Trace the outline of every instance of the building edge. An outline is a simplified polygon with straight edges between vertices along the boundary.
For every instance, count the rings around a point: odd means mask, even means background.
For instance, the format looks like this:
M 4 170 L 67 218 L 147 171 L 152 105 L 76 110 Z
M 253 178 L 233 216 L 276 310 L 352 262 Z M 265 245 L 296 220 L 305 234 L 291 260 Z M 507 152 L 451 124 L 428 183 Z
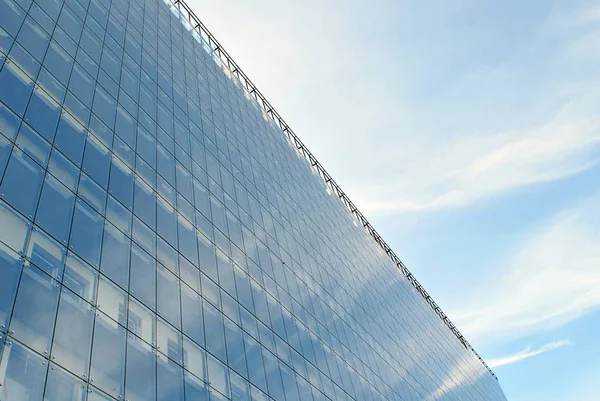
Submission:
M 465 348 L 471 351 L 494 378 L 498 380 L 496 375 L 442 310 L 419 282 L 361 212 L 358 209 L 322 165 L 308 149 L 290 127 L 247 76 L 209 30 L 200 20 L 186 2 L 182 0 L 162 0 L 173 6 L 178 6 L 178 10 L 182 17 L 187 18 L 188 28 L 196 32 L 201 38 L 204 45 L 210 47 L 207 50 L 214 60 L 236 77 L 248 95 L 252 96 L 253 99 L 267 116 L 278 125 L 281 130 L 303 155 L 330 188 L 344 204 L 353 217 L 358 220 L 365 230 L 385 252 L 392 261 L 429 305 Z

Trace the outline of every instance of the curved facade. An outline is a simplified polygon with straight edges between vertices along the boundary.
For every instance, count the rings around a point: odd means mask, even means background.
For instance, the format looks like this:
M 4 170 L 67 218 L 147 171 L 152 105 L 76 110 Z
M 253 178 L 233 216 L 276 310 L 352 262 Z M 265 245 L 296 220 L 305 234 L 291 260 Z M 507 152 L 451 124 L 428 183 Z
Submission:
M 187 5 L 156 0 L 0 0 L 0 401 L 47 401 L 312 400 L 506 400 L 495 378 L 466 342 L 459 339 L 350 211 L 313 163 L 281 129 L 236 73 L 223 64 L 221 50 L 181 8 Z

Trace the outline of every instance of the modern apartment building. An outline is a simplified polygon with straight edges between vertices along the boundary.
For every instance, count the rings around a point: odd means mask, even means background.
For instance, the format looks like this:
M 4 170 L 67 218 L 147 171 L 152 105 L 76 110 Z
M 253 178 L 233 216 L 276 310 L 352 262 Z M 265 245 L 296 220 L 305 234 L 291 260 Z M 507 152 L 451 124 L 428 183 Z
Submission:
M 182 0 L 0 0 L 0 401 L 47 401 L 314 400 L 506 400 L 494 375 L 301 142 Z

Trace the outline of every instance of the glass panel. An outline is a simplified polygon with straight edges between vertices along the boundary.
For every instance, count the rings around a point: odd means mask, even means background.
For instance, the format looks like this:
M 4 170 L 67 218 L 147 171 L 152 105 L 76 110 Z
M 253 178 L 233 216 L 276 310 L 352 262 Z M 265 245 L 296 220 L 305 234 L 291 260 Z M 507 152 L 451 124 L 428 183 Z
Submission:
M 75 195 L 55 178 L 50 175 L 47 175 L 42 191 L 35 221 L 41 227 L 55 238 L 65 245 L 68 239 L 75 200 Z
M 101 313 L 97 313 L 94 331 L 92 355 L 90 376 L 96 386 L 112 396 L 116 398 L 122 398 L 124 387 L 125 355 L 125 351 L 126 337 L 125 330 L 116 323 Z
M 178 268 L 178 255 L 176 250 L 159 237 L 157 239 L 157 259 L 162 265 L 166 267 L 172 272 L 177 275 L 179 271 Z
M 157 204 L 158 205 L 157 212 L 157 233 L 173 247 L 177 247 L 177 219 L 175 209 L 159 197 Z
M 127 341 L 127 349 L 126 382 L 125 399 L 131 401 L 154 401 L 156 398 L 156 355 L 154 350 L 147 344 L 130 335 Z
M 156 197 L 151 187 L 146 184 L 140 179 L 136 179 L 135 184 L 134 211 L 137 216 L 148 225 L 154 229 L 156 225 Z
M 133 295 L 153 310 L 155 309 L 156 301 L 156 263 L 153 258 L 140 247 L 135 244 L 133 244 L 131 252 L 131 277 L 134 278 L 131 282 L 131 286 L 130 290 Z
M 79 185 L 78 191 L 78 195 L 84 200 L 99 213 L 104 213 L 106 202 L 107 194 L 103 188 L 98 185 L 95 181 L 90 178 L 84 173 L 81 173 L 81 179 Z
M 7 245 L 17 252 L 22 252 L 28 237 L 29 229 L 31 225 L 28 221 L 16 212 L 16 211 L 0 201 L 0 241 Z
M 0 196 L 23 214 L 32 218 L 37 204 L 39 193 L 44 176 L 43 171 L 38 164 L 34 162 L 31 158 L 18 149 L 14 149 L 12 153 L 2 182 L 0 186 Z
M 185 397 L 186 401 L 209 401 L 209 391 L 207 385 L 201 380 L 190 374 L 186 372 L 185 377 Z
M 20 69 L 8 59 L 0 72 L 0 100 L 19 116 L 23 116 L 24 112 L 33 89 L 33 81 Z
M 69 252 L 66 259 L 63 284 L 65 286 L 82 298 L 94 305 L 96 301 L 96 293 L 98 278 L 98 272 L 77 256 Z
M 129 304 L 128 327 L 131 332 L 149 344 L 155 347 L 155 314 L 141 303 L 130 297 Z
M 156 235 L 154 231 L 149 227 L 145 225 L 142 221 L 135 217 L 133 227 L 133 240 L 138 244 L 145 250 L 153 256 L 157 255 L 156 254 Z
M 203 309 L 205 328 L 206 332 L 205 334 L 207 351 L 209 351 L 223 361 L 226 361 L 226 352 L 223 323 L 223 317 L 220 311 L 207 302 L 203 302 Z
M 183 349 L 184 356 L 185 368 L 194 375 L 203 381 L 208 382 L 207 370 L 206 363 L 206 351 L 195 343 L 191 341 L 186 337 L 184 337 Z
M 17 146 L 26 154 L 39 164 L 44 167 L 47 165 L 51 149 L 51 145 L 26 124 L 22 124 L 16 142 Z
M 197 292 L 200 293 L 201 289 L 200 284 L 200 274 L 199 270 L 186 259 L 182 257 L 179 258 L 180 276 L 181 280 L 191 287 Z
M 85 144 L 87 136 L 84 127 L 73 118 L 70 114 L 63 112 L 59 123 L 54 144 L 61 152 L 75 164 L 79 167 L 81 164 Z
M 46 388 L 44 394 L 44 401 L 85 401 L 87 393 L 85 383 L 61 368 L 57 365 L 51 364 L 48 372 Z
M 224 319 L 225 327 L 225 334 L 227 349 L 228 360 L 229 366 L 243 376 L 248 377 L 242 331 L 235 323 L 228 319 Z
M 19 255 L 6 246 L 0 243 L 0 269 L 2 278 L 0 281 L 0 332 L 5 332 L 8 326 L 8 321 L 13 305 L 22 269 L 22 262 Z
M 58 280 L 62 280 L 62 276 L 66 254 L 66 250 L 64 247 L 42 231 L 34 227 L 29 243 L 27 251 L 27 257 L 29 262 L 35 265 L 49 275 Z
M 107 188 L 110 163 L 110 152 L 101 142 L 92 135 L 88 133 L 83 162 L 83 171 L 85 172 L 100 185 L 104 188 Z
M 129 259 L 131 242 L 128 237 L 111 224 L 106 221 L 104 232 L 101 263 L 101 272 L 123 288 L 128 290 L 129 278 Z
M 162 319 L 158 318 L 157 321 L 157 350 L 173 361 L 179 364 L 183 364 L 182 345 L 182 340 L 181 333 Z
M 42 399 L 42 396 L 47 368 L 46 360 L 35 354 L 16 342 L 7 341 L 5 345 L 0 364 L 0 395 L 4 401 L 5 397 L 20 401 L 38 401 Z
M 227 367 L 222 363 L 211 355 L 208 355 L 207 362 L 209 378 L 209 383 L 211 386 L 222 394 L 228 397 L 230 393 L 229 384 L 229 373 Z
M 122 232 L 126 234 L 127 236 L 131 236 L 132 224 L 132 213 L 124 206 L 121 203 L 111 196 L 108 196 L 108 200 L 106 208 L 106 218 L 118 228 Z
M 109 193 L 113 196 L 129 209 L 132 209 L 133 197 L 133 191 L 134 179 L 133 172 L 122 162 L 118 158 L 114 157 L 112 159 L 112 164 L 110 172 L 110 178 Z
M 201 284 L 202 290 L 202 294 L 203 298 L 207 300 L 211 303 L 219 308 L 221 307 L 220 292 L 219 287 L 211 280 L 207 276 L 202 275 Z
M 48 354 L 53 332 L 60 289 L 60 284 L 32 266 L 24 269 L 18 291 L 9 330 L 14 331 L 13 336 L 23 343 L 41 354 Z
M 38 86 L 36 85 L 27 108 L 27 111 L 25 115 L 25 121 L 49 142 L 53 142 L 56 128 L 60 115 L 60 105 L 49 95 Z
M 158 359 L 157 372 L 157 401 L 183 401 L 184 392 L 183 385 L 183 369 L 179 366 L 167 359 Z
M 243 378 L 234 372 L 230 371 L 231 395 L 231 401 L 251 401 L 250 390 L 250 384 Z
M 65 289 L 62 293 L 60 300 L 52 349 L 52 359 L 79 377 L 86 378 L 88 374 L 91 346 L 92 333 L 94 318 L 94 312 L 92 307 L 76 295 L 70 291 Z
M 179 281 L 176 276 L 166 269 L 159 265 L 157 272 L 157 310 L 158 314 L 166 319 L 170 323 L 179 328 L 181 327 L 180 306 Z
M 188 286 L 182 285 L 182 297 L 181 301 L 182 307 L 182 329 L 184 334 L 185 334 L 198 344 L 204 346 L 204 329 L 202 309 L 202 303 L 200 295 L 191 290 Z
M 208 239 L 197 231 L 198 246 L 200 270 L 211 278 L 214 282 L 218 282 L 218 275 L 216 259 L 216 249 Z
M 178 228 L 179 250 L 186 258 L 194 264 L 197 265 L 198 261 L 197 244 L 195 230 L 192 224 L 180 215 L 179 214 L 178 219 Z
M 99 280 L 98 291 L 97 307 L 103 312 L 121 325 L 126 326 L 127 322 L 127 293 L 126 293 L 112 282 L 101 275 Z
M 98 268 L 100 259 L 100 255 L 103 227 L 103 218 L 99 215 L 83 201 L 78 200 L 76 204 L 71 233 L 70 238 L 69 248 L 75 252 L 94 267 Z
M 0 102 L 0 134 L 4 135 L 8 139 L 9 139 L 13 142 L 16 137 L 21 120 L 11 111 L 4 105 Z
M 48 172 L 50 173 L 60 181 L 72 191 L 76 192 L 80 170 L 58 151 L 54 149 L 51 155 L 48 167 Z
M 244 334 L 244 339 L 246 355 L 246 358 L 248 366 L 249 377 L 251 382 L 262 390 L 267 392 L 266 378 L 263 363 L 261 348 L 257 341 L 251 337 Z

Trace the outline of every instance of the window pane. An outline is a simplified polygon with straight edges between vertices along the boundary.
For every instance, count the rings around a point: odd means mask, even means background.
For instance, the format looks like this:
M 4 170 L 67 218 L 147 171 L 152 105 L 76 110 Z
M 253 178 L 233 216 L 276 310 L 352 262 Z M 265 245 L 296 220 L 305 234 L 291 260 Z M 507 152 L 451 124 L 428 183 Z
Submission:
M 151 255 L 154 256 L 156 255 L 156 233 L 149 227 L 136 217 L 135 216 L 133 227 L 133 240 L 138 244 Z
M 202 303 L 200 295 L 191 290 L 188 286 L 182 285 L 182 329 L 184 334 L 185 334 L 198 344 L 204 346 L 204 327 L 202 309 Z
M 207 302 L 203 302 L 203 309 L 205 328 L 206 332 L 205 334 L 207 351 L 209 351 L 223 361 L 226 361 L 226 352 L 223 323 L 223 317 L 220 311 Z
M 164 266 L 172 272 L 178 276 L 179 271 L 178 266 L 178 254 L 176 250 L 171 246 L 159 237 L 157 239 L 157 260 Z
M 94 319 L 94 312 L 92 307 L 72 292 L 68 290 L 64 290 L 61 295 L 57 318 L 52 351 L 52 356 L 53 360 L 79 377 L 86 378 L 88 374 L 91 347 L 92 331 Z
M 157 401 L 183 401 L 183 369 L 179 366 L 167 359 L 158 359 L 157 378 Z
M 195 343 L 184 337 L 184 355 L 185 369 L 203 381 L 208 383 L 208 377 L 206 363 L 206 351 Z
M 131 252 L 131 278 L 130 293 L 151 309 L 155 311 L 156 299 L 156 263 L 154 259 L 140 247 L 135 244 L 133 244 Z
M 0 280 L 0 331 L 5 332 L 8 326 L 8 319 L 11 313 L 21 273 L 22 265 L 19 255 L 6 246 L 0 243 L 0 270 L 2 273 L 2 280 Z
M 71 225 L 71 220 L 75 199 L 75 195 L 55 178 L 48 174 L 42 189 L 39 204 L 35 220 L 37 224 L 63 244 L 66 245 Z
M 227 367 L 217 359 L 210 355 L 208 355 L 207 361 L 208 359 L 207 367 L 208 365 L 209 382 L 211 386 L 222 394 L 228 397 L 230 393 L 229 390 L 229 373 Z M 284 399 L 282 398 L 276 398 L 279 399 Z
M 95 324 L 93 342 L 91 368 L 91 372 L 90 376 L 93 380 L 94 384 L 107 393 L 116 398 L 122 398 L 124 387 L 125 355 L 125 351 L 126 337 L 125 330 L 116 323 L 101 313 L 98 313 Z
M 198 232 L 197 234 L 200 270 L 211 278 L 213 281 L 218 282 L 218 275 L 216 261 L 216 250 L 210 241 L 203 235 Z
M 36 268 L 32 266 L 24 269 L 18 291 L 9 330 L 14 331 L 14 337 L 41 354 L 49 352 L 53 332 L 60 289 L 59 284 Z
M 59 123 L 54 144 L 61 152 L 75 164 L 79 167 L 81 164 L 86 138 L 85 128 L 69 114 L 65 112 L 63 112 Z
M 131 210 L 133 202 L 133 190 L 134 180 L 133 172 L 121 161 L 117 157 L 112 157 L 112 164 L 110 172 L 110 178 L 109 193 L 122 203 L 126 207 Z
M 85 150 L 83 162 L 83 171 L 85 172 L 100 185 L 104 188 L 107 188 L 110 163 L 110 151 L 97 139 L 93 135 L 88 134 L 86 147 Z
M 108 316 L 120 324 L 126 327 L 127 307 L 127 294 L 112 282 L 101 275 L 99 281 L 98 290 L 97 307 Z
M 159 197 L 157 202 L 158 206 L 157 211 L 157 233 L 173 247 L 177 247 L 177 219 L 175 209 Z
M 9 108 L 19 116 L 23 116 L 26 107 L 34 85 L 32 80 L 10 60 L 7 60 L 0 72 L 0 101 L 4 102 Z
M 55 131 L 60 115 L 60 106 L 54 99 L 39 87 L 37 85 L 32 95 L 25 114 L 25 121 L 39 133 L 43 137 L 50 142 L 54 141 Z
M 97 268 L 99 264 L 101 244 L 103 220 L 101 216 L 83 202 L 77 200 L 73 221 L 70 243 L 69 247 L 91 265 Z
M 104 232 L 101 265 L 101 272 L 112 280 L 124 289 L 128 289 L 129 279 L 129 261 L 131 240 L 110 223 L 106 222 Z
M 167 357 L 171 360 L 181 365 L 183 364 L 182 345 L 182 340 L 181 333 L 162 319 L 158 318 L 157 321 L 157 350 Z
M 179 251 L 191 262 L 196 265 L 198 264 L 198 260 L 197 245 L 195 229 L 193 225 L 180 215 L 179 214 L 178 219 L 178 227 Z
M 179 258 L 180 276 L 181 280 L 191 287 L 196 292 L 200 293 L 201 289 L 200 284 L 200 274 L 199 270 L 186 259 L 181 257 Z
M 251 401 L 250 388 L 250 384 L 243 378 L 234 372 L 230 371 L 231 395 L 232 401 Z
M 0 364 L 0 382 L 2 391 L 0 394 L 4 395 L 8 395 L 13 399 L 21 401 L 38 401 L 42 399 L 47 366 L 46 360 L 35 354 L 16 342 L 7 341 L 5 345 Z
M 152 189 L 140 179 L 136 179 L 135 184 L 134 213 L 151 228 L 155 228 L 156 224 L 156 196 Z
M 62 369 L 57 365 L 51 364 L 48 372 L 47 383 L 44 395 L 44 401 L 85 401 L 87 390 L 84 382 Z
M 156 398 L 156 355 L 152 347 L 133 336 L 129 336 L 127 343 L 126 387 L 125 394 L 125 399 L 131 401 L 154 401 Z
M 27 254 L 28 262 L 33 264 L 49 275 L 58 280 L 62 280 L 63 269 L 66 256 L 66 248 L 42 231 L 34 227 L 27 250 Z
M 22 124 L 15 144 L 26 154 L 39 164 L 44 167 L 47 165 L 49 156 L 50 156 L 51 146 L 46 140 L 39 135 L 30 127 L 26 124 Z
M 157 277 L 157 313 L 164 318 L 170 323 L 176 327 L 181 328 L 180 307 L 180 287 L 178 278 L 165 268 L 159 265 Z
M 185 378 L 185 397 L 186 401 L 209 401 L 209 391 L 206 383 L 192 375 L 186 373 Z
M 20 150 L 14 149 L 11 155 L 0 189 L 0 196 L 23 214 L 32 218 L 36 207 L 40 190 L 44 175 L 42 170 L 38 164 Z
M 78 191 L 78 195 L 84 200 L 99 213 L 104 213 L 106 202 L 107 195 L 106 191 L 93 180 L 84 173 L 81 173 L 81 179 L 79 185 Z
M 63 284 L 79 296 L 94 305 L 96 301 L 96 293 L 98 278 L 98 272 L 78 257 L 70 252 L 69 251 L 65 265 Z
M 0 200 L 0 241 L 7 245 L 15 251 L 20 252 L 24 250 L 31 224 L 14 210 Z
M 225 327 L 225 333 L 229 366 L 243 376 L 248 377 L 242 331 L 238 326 L 228 319 L 224 319 Z
M 120 203 L 111 196 L 109 196 L 108 199 L 106 211 L 106 218 L 115 225 L 118 229 L 130 237 L 131 234 L 132 216 L 131 212 Z
M 80 170 L 64 156 L 54 148 L 51 155 L 48 168 L 48 172 L 49 172 L 72 191 L 76 192 Z
M 18 128 L 20 123 L 20 119 L 9 109 L 4 105 L 0 102 L 0 133 L 10 140 L 14 140 L 17 134 Z
M 149 344 L 155 346 L 156 341 L 155 340 L 155 314 L 141 303 L 130 297 L 129 303 L 128 324 L 129 331 Z

